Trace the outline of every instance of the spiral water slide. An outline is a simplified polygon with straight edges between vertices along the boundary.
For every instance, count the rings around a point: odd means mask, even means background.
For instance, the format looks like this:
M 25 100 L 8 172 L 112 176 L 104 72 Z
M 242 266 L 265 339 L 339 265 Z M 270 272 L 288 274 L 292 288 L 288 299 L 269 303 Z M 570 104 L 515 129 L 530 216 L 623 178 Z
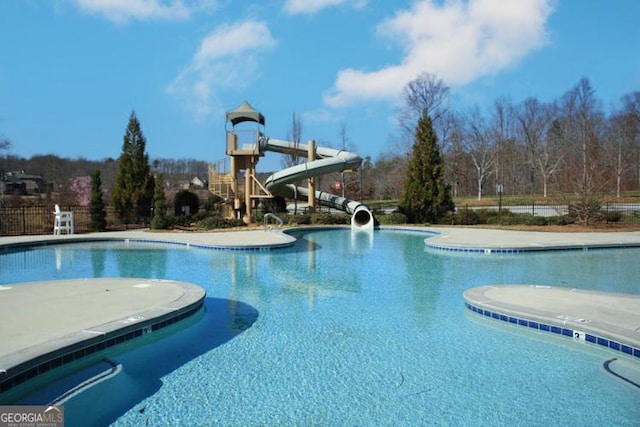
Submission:
M 278 195 L 288 198 L 295 198 L 303 200 L 308 198 L 308 191 L 306 187 L 296 186 L 295 182 L 325 174 L 357 169 L 363 161 L 356 153 L 324 147 L 317 147 L 315 151 L 316 159 L 278 171 L 267 178 L 265 182 L 265 188 L 274 195 Z M 351 220 L 352 229 L 373 230 L 374 226 L 373 215 L 367 206 L 359 202 L 322 191 L 315 191 L 315 198 L 321 205 L 344 211 L 352 215 Z M 290 155 L 296 155 L 303 158 L 308 156 L 308 144 L 298 144 L 288 141 L 267 138 L 263 136 L 259 140 L 260 150 L 270 151 Z

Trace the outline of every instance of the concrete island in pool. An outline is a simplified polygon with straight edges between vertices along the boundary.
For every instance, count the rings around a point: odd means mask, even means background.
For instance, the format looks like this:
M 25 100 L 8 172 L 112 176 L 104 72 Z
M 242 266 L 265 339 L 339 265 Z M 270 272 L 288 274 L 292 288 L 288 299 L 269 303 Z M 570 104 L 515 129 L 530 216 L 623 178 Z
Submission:
M 199 312 L 206 294 L 197 284 L 149 279 L 91 278 L 59 281 L 52 286 L 47 282 L 0 286 L 0 374 L 0 403 L 7 403 L 34 379 L 42 375 L 50 375 L 53 369 L 178 322 Z M 512 324 L 565 336 L 612 349 L 640 361 L 640 295 L 616 294 L 541 286 L 489 285 L 466 290 L 463 295 L 465 306 L 474 314 Z M 640 232 L 610 233 L 556 233 L 457 228 L 407 228 L 401 229 L 434 233 L 424 241 L 429 250 L 435 250 L 484 253 L 521 252 L 536 250 L 586 250 L 617 247 L 640 247 Z M 294 245 L 296 238 L 281 231 L 254 230 L 247 231 L 200 233 L 171 232 L 157 233 L 140 230 L 61 236 L 24 236 L 0 238 L 0 251 L 52 244 L 97 241 L 124 241 L 157 242 L 213 249 L 242 250 L 264 250 Z M 76 314 L 52 316 L 49 307 L 55 307 L 56 312 Z M 87 280 L 92 282 L 90 295 L 86 293 Z M 633 378 L 629 381 L 640 387 L 640 379 Z

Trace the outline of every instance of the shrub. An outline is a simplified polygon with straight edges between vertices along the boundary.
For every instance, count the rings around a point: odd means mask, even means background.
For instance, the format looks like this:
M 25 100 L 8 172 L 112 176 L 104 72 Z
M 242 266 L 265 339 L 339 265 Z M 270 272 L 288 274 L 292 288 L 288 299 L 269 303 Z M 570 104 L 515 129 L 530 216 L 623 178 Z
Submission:
M 210 216 L 194 223 L 199 228 L 208 229 L 232 228 L 246 226 L 242 220 L 234 219 L 226 219 L 219 216 Z
M 453 225 L 475 225 L 483 223 L 481 217 L 476 210 L 470 209 L 467 206 L 463 209 L 459 210 L 454 213 L 449 212 L 442 217 L 442 223 Z
M 604 221 L 609 222 L 620 222 L 622 218 L 622 213 L 618 211 L 611 211 L 605 212 L 604 210 L 601 214 Z
M 400 212 L 393 212 L 389 214 L 380 214 L 375 217 L 379 224 L 383 225 L 387 225 L 404 224 L 408 223 L 407 215 Z
M 202 210 L 206 212 L 217 212 L 219 204 L 224 202 L 224 199 L 217 195 L 213 194 L 208 197 L 208 198 L 204 203 L 202 206 Z
M 307 214 L 304 214 L 300 215 L 292 215 L 288 216 L 288 219 L 287 224 L 290 225 L 307 225 L 311 224 L 311 215 Z
M 335 214 L 321 213 L 319 214 L 312 214 L 310 220 L 311 224 L 316 225 L 334 225 L 339 224 L 343 225 L 346 224 L 350 224 L 350 216 L 346 214 Z
M 171 225 L 171 221 L 169 217 L 168 216 L 164 216 L 154 215 L 151 220 L 150 227 L 152 229 L 166 229 L 170 227 Z

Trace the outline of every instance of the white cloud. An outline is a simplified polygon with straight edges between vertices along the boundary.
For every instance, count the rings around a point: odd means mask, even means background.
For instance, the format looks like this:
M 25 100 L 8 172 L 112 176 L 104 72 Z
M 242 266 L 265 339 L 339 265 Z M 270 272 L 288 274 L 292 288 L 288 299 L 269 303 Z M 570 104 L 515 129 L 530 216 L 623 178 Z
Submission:
M 344 4 L 352 4 L 355 9 L 363 8 L 367 1 L 365 0 L 286 0 L 283 8 L 285 12 L 291 15 L 308 14 L 313 14 L 327 8 Z
M 325 103 L 334 107 L 347 105 L 357 101 L 371 99 L 396 100 L 405 84 L 423 72 L 433 73 L 450 85 L 460 85 L 468 83 L 480 77 L 497 73 L 514 65 L 532 51 L 547 43 L 545 24 L 553 9 L 552 0 L 520 0 L 516 1 L 490 0 L 447 1 L 442 4 L 434 0 L 420 0 L 410 9 L 397 12 L 395 16 L 382 22 L 377 29 L 378 35 L 395 43 L 403 49 L 404 57 L 400 64 L 374 71 L 346 69 L 339 72 L 333 87 L 325 97 Z
M 197 118 L 201 119 L 212 114 L 216 111 L 216 92 L 228 88 L 243 88 L 254 79 L 258 73 L 258 55 L 277 46 L 277 41 L 273 38 L 269 29 L 263 22 L 250 20 L 246 21 L 220 25 L 205 37 L 201 42 L 191 61 L 167 87 L 167 92 L 183 100 L 191 110 L 195 113 Z
M 71 0 L 78 8 L 86 13 L 100 15 L 111 21 L 119 23 L 125 23 L 131 20 L 181 20 L 189 18 L 191 14 L 194 10 L 210 9 L 215 9 L 215 1 L 211 0 L 110 0 Z

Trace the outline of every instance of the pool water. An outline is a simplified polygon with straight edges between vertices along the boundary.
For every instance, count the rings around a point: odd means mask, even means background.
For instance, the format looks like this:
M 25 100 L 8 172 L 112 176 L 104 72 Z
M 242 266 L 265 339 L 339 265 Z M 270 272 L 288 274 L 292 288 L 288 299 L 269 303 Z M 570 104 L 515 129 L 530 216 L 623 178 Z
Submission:
M 606 373 L 602 366 L 605 360 L 622 355 L 564 337 L 554 336 L 482 318 L 464 309 L 463 290 L 486 284 L 539 284 L 631 293 L 640 293 L 640 249 L 530 253 L 513 255 L 455 254 L 425 250 L 424 233 L 381 230 L 370 236 L 341 229 L 302 231 L 295 247 L 265 251 L 216 251 L 146 243 L 88 243 L 42 247 L 0 255 L 0 284 L 53 279 L 112 276 L 162 278 L 197 283 L 207 291 L 205 315 L 178 331 L 112 357 L 124 367 L 122 373 L 85 391 L 65 404 L 66 425 L 168 426 L 173 425 L 403 425 L 582 426 L 637 426 L 640 419 L 640 390 Z

